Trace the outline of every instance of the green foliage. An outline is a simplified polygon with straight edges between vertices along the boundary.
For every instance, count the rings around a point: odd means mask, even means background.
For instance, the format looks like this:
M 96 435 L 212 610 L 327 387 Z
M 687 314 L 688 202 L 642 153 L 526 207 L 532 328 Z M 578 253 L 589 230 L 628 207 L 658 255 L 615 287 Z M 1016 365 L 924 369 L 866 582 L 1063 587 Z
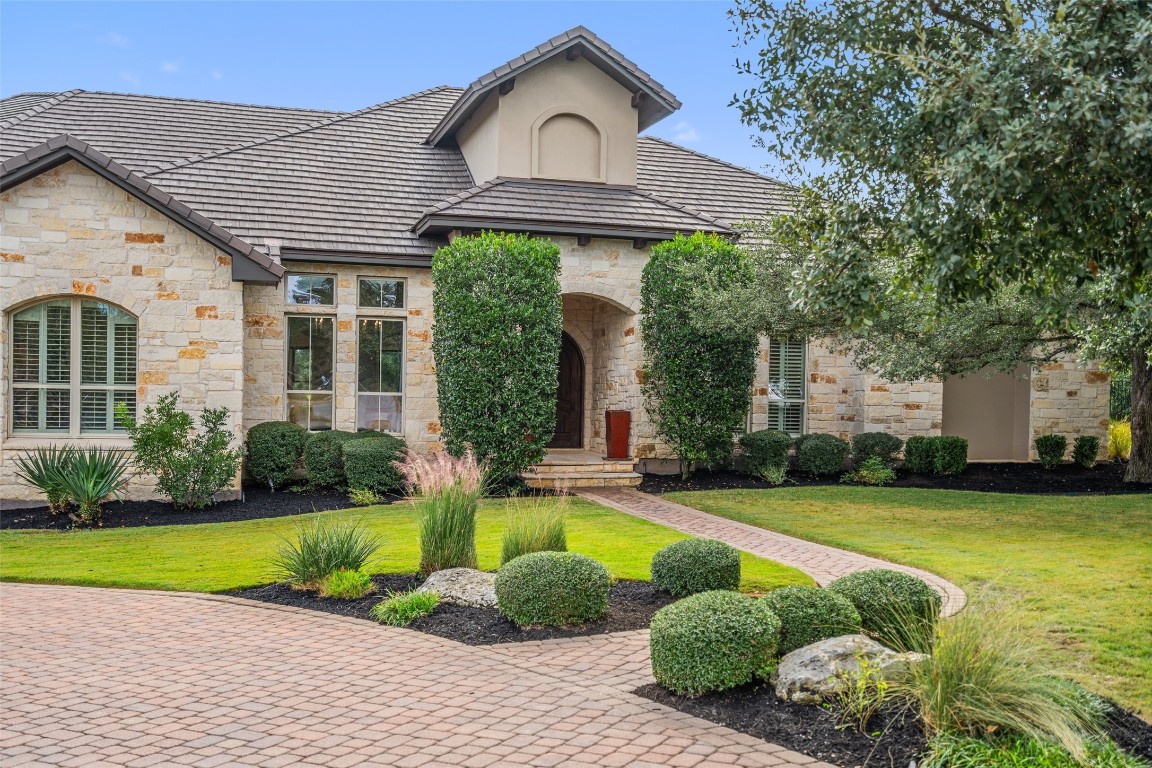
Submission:
M 402 438 L 386 434 L 373 434 L 361 439 L 345 442 L 342 446 L 343 465 L 347 484 L 350 488 L 371 490 L 381 494 L 402 490 L 404 479 L 396 463 L 403 461 L 406 449 L 406 443 Z
M 922 763 L 923 768 L 1080 768 L 1085 765 L 1095 768 L 1149 768 L 1149 762 L 1125 752 L 1110 741 L 1098 740 L 1087 743 L 1085 761 L 1078 760 L 1058 745 L 1026 737 L 991 738 L 976 738 L 939 735 L 929 743 L 929 750 Z
M 845 597 L 857 610 L 864 630 L 886 646 L 900 650 L 924 652 L 930 644 L 932 633 L 939 616 L 942 600 L 938 593 L 922 580 L 909 574 L 887 569 L 870 569 L 849 574 L 830 583 L 827 590 Z
M 739 443 L 747 471 L 752 475 L 768 481 L 776 485 L 780 484 L 783 480 L 789 464 L 790 450 L 794 439 L 785 432 L 770 429 L 751 432 L 741 436 Z
M 659 550 L 653 557 L 651 567 L 651 583 L 656 587 L 679 597 L 707 591 L 739 589 L 741 574 L 740 552 L 728 544 L 716 540 L 692 538 L 675 542 Z
M 361 598 L 375 591 L 375 587 L 370 576 L 365 572 L 357 570 L 340 569 L 329 574 L 320 581 L 319 590 L 321 596 L 340 599 L 352 600 Z
M 1110 459 L 1115 460 L 1128 461 L 1132 448 L 1132 431 L 1130 421 L 1110 421 L 1108 435 L 1108 450 Z
M 731 457 L 733 434 L 743 425 L 750 405 L 750 394 L 755 372 L 756 334 L 743 332 L 706 332 L 691 323 L 690 297 L 701 281 L 719 289 L 748 282 L 751 276 L 740 249 L 716 235 L 697 233 L 688 238 L 682 236 L 653 246 L 641 280 L 642 341 L 646 359 L 643 388 L 649 413 L 658 432 L 682 461 L 682 472 L 686 476 L 694 462 L 715 465 L 724 463 Z
M 1100 445 L 1100 441 L 1099 437 L 1092 435 L 1080 435 L 1075 438 L 1072 455 L 1073 462 L 1084 468 L 1090 469 L 1095 466 L 1099 452 Z
M 348 496 L 353 505 L 359 507 L 377 505 L 383 501 L 383 497 L 374 491 L 366 489 L 353 488 L 349 490 Z
M 459 458 L 446 453 L 420 455 L 409 450 L 400 468 L 406 483 L 416 494 L 414 502 L 420 516 L 420 571 L 426 575 L 439 570 L 456 567 L 476 568 L 476 508 L 483 491 L 483 473 L 470 450 Z
M 547 551 L 526 554 L 503 565 L 497 572 L 495 585 L 498 607 L 502 614 L 519 626 L 552 626 L 584 623 L 600 618 L 607 610 L 610 579 L 607 569 L 595 560 L 575 553 Z
M 371 618 L 381 623 L 393 626 L 402 627 L 409 625 L 414 620 L 432 614 L 440 602 L 440 595 L 435 592 L 419 592 L 415 590 L 401 593 L 390 593 L 386 598 L 371 609 L 370 614 Z
M 288 583 L 305 588 L 317 588 L 326 577 L 340 570 L 361 571 L 373 563 L 373 557 L 383 542 L 381 538 L 369 530 L 362 521 L 334 522 L 323 516 L 318 516 L 296 528 L 296 541 L 281 536 L 281 545 L 271 562 L 275 574 Z
M 559 279 L 560 266 L 559 249 L 552 242 L 523 235 L 488 233 L 458 238 L 435 254 L 432 265 L 434 314 L 433 343 L 440 417 L 446 449 L 458 456 L 470 447 L 496 480 L 514 477 L 541 460 L 555 429 L 557 376 L 563 323 Z
M 48 447 L 42 447 L 14 456 L 13 462 L 16 466 L 15 475 L 24 482 L 42 491 L 45 494 L 51 514 L 57 514 L 65 510 L 70 499 L 65 488 L 65 476 L 71 472 L 75 457 L 75 449 L 70 446 L 58 447 L 53 445 Z
M 732 688 L 767 675 L 776 657 L 780 631 L 780 621 L 763 601 L 730 591 L 710 591 L 693 595 L 663 608 L 654 615 L 650 629 L 652 674 L 660 684 L 678 694 L 692 696 Z
M 882 432 L 866 432 L 857 434 L 852 437 L 852 459 L 854 464 L 858 466 L 871 458 L 881 459 L 886 465 L 890 466 L 896 461 L 896 457 L 903 446 L 903 441 L 894 435 Z
M 177 509 L 200 509 L 211 505 L 215 493 L 231 486 L 240 467 L 243 450 L 231 448 L 234 436 L 225 426 L 229 416 L 228 408 L 204 408 L 200 417 L 200 430 L 196 430 L 191 415 L 178 409 L 179 393 L 169 393 L 159 398 L 155 406 L 145 406 L 142 418 L 133 420 L 123 403 L 117 404 L 116 417 L 133 442 L 135 466 L 157 477 L 157 490 L 170 498 Z
M 856 466 L 853 470 L 845 474 L 842 479 L 845 482 L 876 486 L 882 486 L 897 480 L 897 475 L 885 461 L 877 456 L 872 456 Z
M 855 727 L 860 733 L 867 733 L 867 727 L 871 718 L 888 699 L 889 684 L 879 663 L 859 655 L 856 660 L 859 668 L 846 670 L 837 675 L 837 685 L 832 697 L 835 708 L 842 725 Z
M 274 421 L 257 424 L 248 430 L 246 442 L 247 452 L 246 467 L 251 477 L 258 481 L 267 483 L 272 490 L 283 486 L 290 477 L 302 456 L 308 433 L 303 427 L 293 422 L 283 421 Z
M 832 435 L 824 434 L 809 434 L 802 437 L 797 444 L 798 468 L 802 471 L 818 476 L 834 475 L 840 471 L 848 457 L 851 445 L 846 441 Z
M 101 501 L 111 495 L 119 499 L 119 493 L 128 480 L 126 475 L 130 462 L 130 454 L 112 449 L 90 448 L 84 450 L 76 450 L 67 471 L 60 475 L 61 487 L 64 494 L 79 506 L 76 514 L 70 515 L 75 522 L 84 526 L 99 526 L 101 522 Z
M 918 474 L 932 474 L 935 470 L 936 442 L 933 437 L 919 436 L 911 436 L 905 444 L 904 458 L 905 466 L 909 471 Z
M 561 496 L 557 502 L 549 498 L 534 497 L 513 500 L 513 508 L 504 530 L 500 560 L 501 566 L 522 555 L 542 551 L 567 552 L 567 540 L 565 526 L 565 512 L 568 496 Z
M 772 591 L 762 599 L 781 621 L 779 651 L 782 655 L 827 638 L 859 633 L 861 626 L 860 616 L 850 601 L 839 594 L 813 586 L 789 586 Z
M 1039 461 L 1045 469 L 1052 469 L 1062 462 L 1067 451 L 1067 438 L 1062 435 L 1051 434 L 1038 437 L 1034 442 Z
M 369 431 L 351 432 L 335 430 L 329 430 L 309 434 L 305 442 L 303 454 L 304 463 L 307 473 L 309 487 L 317 489 L 345 489 L 347 485 L 344 462 L 344 445 L 349 442 L 378 437 L 379 433 Z
M 934 472 L 938 475 L 953 475 L 963 473 L 967 467 L 967 461 L 968 441 L 963 437 L 945 435 L 931 438 L 935 443 L 934 462 Z

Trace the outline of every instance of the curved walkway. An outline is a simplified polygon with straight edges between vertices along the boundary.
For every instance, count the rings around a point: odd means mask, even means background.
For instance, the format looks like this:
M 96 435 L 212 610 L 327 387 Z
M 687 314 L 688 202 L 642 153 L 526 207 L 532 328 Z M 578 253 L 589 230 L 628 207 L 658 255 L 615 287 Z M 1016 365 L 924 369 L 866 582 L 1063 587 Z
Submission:
M 690 535 L 721 540 L 741 550 L 793 567 L 810 575 L 818 584 L 823 585 L 849 573 L 872 568 L 887 568 L 915 575 L 929 583 L 943 598 L 943 615 L 953 615 L 965 607 L 966 595 L 959 587 L 933 573 L 778 533 L 717 516 L 630 488 L 595 488 L 575 491 L 588 500 L 676 529 Z

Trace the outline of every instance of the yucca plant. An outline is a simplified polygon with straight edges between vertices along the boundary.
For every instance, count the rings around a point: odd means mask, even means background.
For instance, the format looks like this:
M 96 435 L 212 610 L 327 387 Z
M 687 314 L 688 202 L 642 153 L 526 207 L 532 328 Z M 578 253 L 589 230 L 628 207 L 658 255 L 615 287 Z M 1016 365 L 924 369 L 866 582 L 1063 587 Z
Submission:
M 568 495 L 562 495 L 552 498 L 531 497 L 514 499 L 512 512 L 505 527 L 502 544 L 501 565 L 524 554 L 542 551 L 567 551 L 565 517 Z
M 130 457 L 128 453 L 111 449 L 89 448 L 75 452 L 68 470 L 61 474 L 63 491 L 79 506 L 76 513 L 69 516 L 78 524 L 88 526 L 100 526 L 102 514 L 101 502 L 109 496 L 120 497 L 120 492 L 127 483 L 127 473 L 130 463 Z
M 445 453 L 423 455 L 408 451 L 403 462 L 397 464 L 412 494 L 412 499 L 420 514 L 421 572 L 426 575 L 436 571 L 454 567 L 477 568 L 475 520 L 477 504 L 484 488 L 484 471 L 470 451 L 458 458 Z
M 362 571 L 372 562 L 373 557 L 382 544 L 381 538 L 366 528 L 362 522 L 335 522 L 320 516 L 298 527 L 295 541 L 281 536 L 282 543 L 271 563 L 276 576 L 299 588 L 318 588 L 327 577 L 339 571 Z
M 42 447 L 15 457 L 14 462 L 16 466 L 15 474 L 19 479 L 43 492 L 46 497 L 50 511 L 54 515 L 64 511 L 69 503 L 69 496 L 65 488 L 64 476 L 70 472 L 75 459 L 76 450 L 70 446 L 58 447 L 53 445 L 46 448 Z

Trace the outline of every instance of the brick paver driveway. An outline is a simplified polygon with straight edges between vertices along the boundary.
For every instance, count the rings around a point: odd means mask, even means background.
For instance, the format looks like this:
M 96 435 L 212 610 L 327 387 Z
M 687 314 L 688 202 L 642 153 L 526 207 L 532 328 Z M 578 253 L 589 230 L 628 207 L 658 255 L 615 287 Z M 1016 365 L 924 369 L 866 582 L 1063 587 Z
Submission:
M 632 696 L 628 691 L 647 680 L 646 632 L 476 649 L 414 632 L 351 619 L 220 598 L 148 592 L 5 584 L 0 589 L 0 762 L 7 768 L 21 765 L 104 766 L 194 765 L 323 766 L 674 765 L 810 766 L 827 768 L 826 764 Z

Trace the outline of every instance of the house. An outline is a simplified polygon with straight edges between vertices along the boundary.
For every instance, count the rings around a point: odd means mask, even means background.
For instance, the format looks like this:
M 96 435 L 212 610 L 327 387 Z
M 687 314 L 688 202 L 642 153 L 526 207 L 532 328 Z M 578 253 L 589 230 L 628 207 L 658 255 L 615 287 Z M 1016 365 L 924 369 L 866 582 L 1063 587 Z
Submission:
M 398 433 L 419 450 L 438 448 L 440 431 L 430 339 L 432 324 L 430 261 L 436 249 L 463 233 L 489 228 L 551 237 L 562 249 L 564 334 L 553 472 L 618 473 L 617 482 L 634 482 L 632 461 L 601 466 L 607 409 L 632 411 L 631 450 L 641 469 L 660 469 L 668 457 L 644 411 L 640 389 L 639 284 L 649 247 L 680 232 L 709 231 L 736 238 L 740 222 L 787 209 L 790 188 L 771 179 L 642 133 L 681 106 L 673 93 L 588 30 L 579 26 L 480 77 L 465 88 L 441 86 L 349 113 L 79 91 L 21 94 L 0 101 L 3 239 L 0 245 L 0 357 L 4 362 L 0 434 L 0 499 L 31 496 L 12 476 L 13 453 L 49 443 L 129 445 L 112 418 L 116 402 L 135 409 L 177 390 L 185 407 L 227 406 L 238 431 L 268 420 L 290 419 L 311 429 L 369 429 Z M 953 433 L 971 437 L 974 458 L 1028 459 L 1031 435 L 1050 432 L 1102 434 L 1107 413 L 1108 377 L 1071 359 L 1026 379 L 973 377 L 959 382 L 887 383 L 818 345 L 784 339 L 763 340 L 748 427 L 836 433 L 885 430 L 901 435 Z

